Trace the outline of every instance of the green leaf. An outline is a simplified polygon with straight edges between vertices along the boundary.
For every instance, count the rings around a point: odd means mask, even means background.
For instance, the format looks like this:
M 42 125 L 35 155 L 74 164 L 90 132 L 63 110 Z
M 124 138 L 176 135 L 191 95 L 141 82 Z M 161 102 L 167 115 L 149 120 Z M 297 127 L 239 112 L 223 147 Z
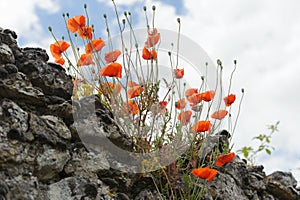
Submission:
M 269 149 L 265 149 L 266 153 L 269 155 L 271 155 L 271 150 Z

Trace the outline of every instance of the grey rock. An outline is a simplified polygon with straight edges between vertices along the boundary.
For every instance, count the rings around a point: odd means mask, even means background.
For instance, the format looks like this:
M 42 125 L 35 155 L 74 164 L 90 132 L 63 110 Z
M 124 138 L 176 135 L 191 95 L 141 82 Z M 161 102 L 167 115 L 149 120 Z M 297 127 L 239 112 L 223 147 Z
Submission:
M 139 193 L 134 199 L 135 200 L 159 200 L 168 199 L 166 198 L 161 196 L 155 191 L 153 191 L 146 189 L 144 190 L 143 190 L 140 192 Z
M 37 59 L 37 60 L 32 59 L 28 59 L 28 57 L 37 57 L 36 55 L 32 55 L 31 50 L 29 53 L 25 51 L 24 55 L 24 61 L 19 61 L 18 65 L 19 71 L 20 71 L 27 75 L 31 82 L 35 87 L 39 87 L 43 92 L 45 94 L 51 96 L 56 96 L 61 97 L 67 100 L 71 99 L 73 91 L 73 85 L 71 81 L 71 77 L 66 74 L 64 69 L 54 64 L 48 64 L 42 59 L 46 58 Z
M 15 58 L 13 53 L 9 46 L 6 44 L 2 43 L 1 45 L 0 43 L 0 64 L 15 63 Z
M 62 120 L 55 116 L 48 115 L 44 115 L 40 118 L 43 119 L 49 128 L 53 130 L 58 136 L 64 139 L 71 139 L 71 133 L 67 126 L 65 124 Z
M 4 100 L 0 100 L 0 120 L 1 118 L 0 125 L 1 125 L 0 132 L 0 137 L 7 137 L 7 138 L 12 140 L 29 141 L 33 141 L 34 138 L 32 134 L 28 132 L 29 127 L 28 120 L 29 118 L 28 113 L 21 108 L 15 103 L 12 101 L 8 99 L 2 99 Z
M 32 86 L 31 82 L 28 79 L 23 73 L 17 72 L 19 73 L 12 74 L 8 74 L 8 77 L 5 79 L 0 79 L 0 96 L 4 98 L 8 98 L 20 103 L 24 105 L 28 104 L 29 105 L 38 105 L 40 106 L 45 105 L 45 100 L 44 95 L 41 90 L 38 89 Z
M 53 146 L 57 147 L 55 148 L 65 149 L 66 147 L 66 145 L 64 141 L 58 137 L 57 133 L 52 129 L 48 127 L 47 123 L 42 119 L 38 116 L 32 113 L 30 113 L 29 125 L 30 129 L 29 130 L 34 136 L 37 141 L 42 144 L 47 144 Z
M 6 67 L 4 67 L 9 74 L 13 74 L 18 72 L 18 68 L 13 64 L 9 63 L 4 66 Z
M 61 180 L 58 182 L 54 183 L 49 186 L 49 190 L 47 192 L 47 197 L 51 200 L 69 200 L 80 199 L 91 200 L 96 198 L 98 194 L 97 187 L 97 186 L 89 182 L 89 180 L 83 178 L 77 177 L 70 177 Z
M 60 172 L 62 172 L 65 165 L 68 161 L 70 158 L 69 152 L 67 151 L 63 152 L 55 149 L 45 149 L 45 151 L 40 155 L 38 155 L 36 160 L 37 162 L 37 168 L 35 173 L 39 180 L 43 182 L 44 181 L 48 181 L 57 177 Z

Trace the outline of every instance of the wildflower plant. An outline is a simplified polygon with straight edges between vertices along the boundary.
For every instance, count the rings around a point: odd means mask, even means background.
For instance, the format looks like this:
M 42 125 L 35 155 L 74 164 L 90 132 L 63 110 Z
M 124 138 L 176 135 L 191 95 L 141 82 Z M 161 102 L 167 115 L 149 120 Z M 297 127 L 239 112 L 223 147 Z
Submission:
M 88 17 L 87 6 L 84 5 L 85 15 L 75 16 L 68 14 L 63 14 L 67 31 L 67 37 L 57 38 L 49 27 L 55 41 L 49 46 L 56 63 L 63 65 L 73 78 L 74 87 L 73 96 L 74 101 L 96 94 L 100 100 L 113 114 L 113 121 L 120 127 L 120 132 L 131 140 L 133 145 L 131 151 L 127 151 L 113 144 L 106 137 L 102 137 L 115 155 L 116 160 L 123 163 L 137 173 L 149 174 L 163 197 L 167 196 L 173 199 L 196 199 L 204 192 L 203 188 L 197 186 L 198 182 L 197 177 L 211 181 L 219 174 L 215 167 L 222 167 L 236 156 L 227 145 L 225 152 L 214 152 L 207 161 L 200 160 L 197 153 L 208 136 L 217 134 L 228 123 L 227 130 L 233 133 L 236 127 L 239 112 L 234 116 L 231 112 L 231 107 L 237 96 L 231 92 L 232 75 L 236 68 L 236 61 L 234 61 L 234 68 L 226 91 L 223 85 L 222 75 L 223 69 L 222 63 L 219 59 L 215 65 L 200 46 L 188 38 L 181 34 L 181 22 L 179 18 L 173 22 L 178 24 L 178 30 L 174 31 L 166 30 L 155 26 L 155 20 L 156 7 L 149 8 L 141 8 L 145 13 L 145 28 L 134 28 L 133 23 L 134 18 L 130 12 L 125 11 L 121 17 L 114 1 L 112 1 L 118 27 L 117 31 L 110 28 L 108 16 L 104 13 L 102 22 L 106 27 L 106 35 L 99 35 Z M 84 144 L 89 148 L 89 141 L 84 140 L 84 130 L 76 127 Z M 178 188 L 176 184 L 180 180 L 186 187 Z M 74 116 L 75 122 L 81 119 L 76 112 Z M 128 168 L 115 166 L 122 171 L 128 171 Z M 90 105 L 92 109 L 86 109 L 94 111 L 94 105 Z M 242 89 L 241 101 L 244 93 Z M 134 158 L 134 162 L 128 158 Z

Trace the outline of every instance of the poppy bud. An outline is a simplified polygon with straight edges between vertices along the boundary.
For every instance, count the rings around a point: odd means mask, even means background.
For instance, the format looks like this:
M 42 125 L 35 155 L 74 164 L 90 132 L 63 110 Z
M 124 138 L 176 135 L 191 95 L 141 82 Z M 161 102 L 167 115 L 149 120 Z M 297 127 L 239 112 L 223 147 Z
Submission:
M 106 13 L 105 15 L 104 13 L 103 16 L 106 20 L 107 16 Z
M 87 4 L 84 4 L 84 9 L 88 8 L 87 7 Z
M 63 13 L 62 16 L 65 17 L 65 13 Z
M 145 7 L 144 5 L 143 10 L 146 11 L 147 9 L 146 5 Z
M 153 12 L 154 11 L 155 11 L 156 8 L 154 4 L 152 7 Z
M 244 93 L 244 88 L 241 89 L 242 93 Z
M 177 22 L 180 23 L 180 18 L 177 18 Z
M 236 65 L 237 64 L 237 60 L 234 60 L 234 64 Z
M 127 12 L 125 11 L 124 10 L 124 15 L 127 16 Z
M 221 66 L 222 64 L 221 60 L 219 58 L 217 61 L 217 64 Z
M 51 33 L 52 31 L 52 27 L 50 26 L 49 25 L 48 29 Z

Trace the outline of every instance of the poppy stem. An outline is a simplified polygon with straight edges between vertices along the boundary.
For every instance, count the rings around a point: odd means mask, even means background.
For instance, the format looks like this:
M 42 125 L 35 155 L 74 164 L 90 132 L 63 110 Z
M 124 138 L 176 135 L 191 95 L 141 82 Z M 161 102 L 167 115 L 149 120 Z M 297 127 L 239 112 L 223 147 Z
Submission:
M 241 106 L 244 95 L 244 88 L 241 89 L 242 95 L 239 105 L 238 110 L 238 111 L 234 126 L 232 133 L 232 136 L 233 136 L 234 133 L 237 125 L 237 123 L 241 109 Z M 232 138 L 234 137 L 230 137 Z

